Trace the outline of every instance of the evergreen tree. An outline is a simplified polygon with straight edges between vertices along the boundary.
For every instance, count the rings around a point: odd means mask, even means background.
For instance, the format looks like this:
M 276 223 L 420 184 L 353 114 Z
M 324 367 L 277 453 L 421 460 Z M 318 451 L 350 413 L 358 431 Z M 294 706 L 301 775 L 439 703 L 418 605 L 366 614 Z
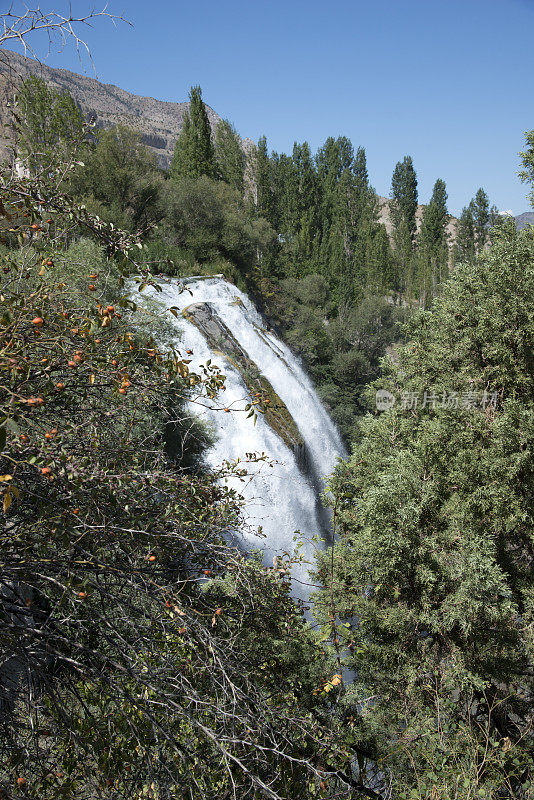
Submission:
M 192 86 L 189 95 L 190 102 L 189 110 L 184 117 L 183 126 L 176 144 L 170 170 L 171 177 L 175 179 L 183 177 L 198 178 L 203 175 L 212 178 L 216 175 L 215 155 L 211 137 L 211 129 L 205 106 L 202 99 L 202 94 L 200 86 Z
M 234 127 L 228 120 L 220 120 L 217 125 L 215 137 L 215 152 L 217 167 L 217 171 L 220 178 L 242 194 L 244 190 L 245 155 L 242 148 L 240 140 Z
M 392 777 L 392 796 L 430 798 L 476 797 L 528 798 L 534 776 L 531 717 L 534 592 L 532 584 L 534 500 L 534 312 L 534 243 L 531 235 L 516 232 L 513 221 L 502 227 L 493 247 L 474 261 L 458 266 L 431 312 L 422 311 L 410 325 L 411 340 L 380 384 L 398 398 L 391 410 L 366 419 L 350 462 L 340 466 L 332 483 L 337 539 L 333 555 L 321 555 L 319 573 L 326 587 L 322 600 L 327 633 L 349 645 L 348 665 L 356 676 L 343 701 L 344 719 L 353 719 L 355 737 Z

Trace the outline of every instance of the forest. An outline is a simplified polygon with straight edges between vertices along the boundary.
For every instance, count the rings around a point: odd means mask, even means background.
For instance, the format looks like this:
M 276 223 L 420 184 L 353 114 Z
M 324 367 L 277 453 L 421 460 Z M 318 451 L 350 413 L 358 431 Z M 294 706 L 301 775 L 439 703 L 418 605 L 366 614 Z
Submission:
M 369 798 L 379 800 L 528 800 L 534 797 L 534 537 L 534 227 L 517 232 L 514 220 L 500 216 L 481 187 L 455 222 L 448 211 L 446 180 L 437 177 L 430 200 L 420 208 L 413 158 L 401 156 L 392 175 L 387 228 L 380 200 L 369 181 L 365 149 L 344 137 L 329 137 L 315 154 L 304 141 L 289 154 L 270 152 L 265 136 L 247 148 L 228 119 L 211 129 L 199 86 L 190 87 L 190 105 L 167 172 L 135 132 L 123 126 L 97 130 L 69 96 L 30 76 L 21 84 L 14 108 L 14 154 L 23 171 L 7 161 L 0 166 L 0 495 L 3 518 L 0 533 L 0 798 L 115 800 Z M 247 293 L 305 366 L 351 453 L 328 479 L 333 543 L 316 556 L 312 623 L 291 591 L 290 573 L 299 553 L 284 555 L 272 566 L 232 545 L 226 532 L 242 524 L 247 507 L 224 478 L 247 475 L 247 459 L 207 469 L 204 457 L 213 433 L 200 421 L 191 425 L 185 407 L 219 395 L 226 378 L 216 359 L 194 372 L 187 341 L 175 343 L 167 314 L 151 312 L 135 298 L 162 275 L 179 278 L 220 274 Z M 526 132 L 521 177 L 534 193 L 534 131 Z M 384 410 L 377 409 L 377 393 L 392 400 Z

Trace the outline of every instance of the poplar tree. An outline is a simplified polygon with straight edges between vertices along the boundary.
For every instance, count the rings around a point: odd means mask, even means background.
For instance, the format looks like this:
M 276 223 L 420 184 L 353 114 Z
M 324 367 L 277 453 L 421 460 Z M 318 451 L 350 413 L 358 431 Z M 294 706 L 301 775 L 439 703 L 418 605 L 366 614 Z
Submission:
M 457 225 L 454 252 L 454 260 L 457 262 L 464 262 L 473 259 L 475 255 L 475 224 L 473 210 L 473 200 L 469 205 L 463 208 Z
M 475 196 L 473 203 L 473 213 L 476 249 L 479 254 L 483 250 L 488 240 L 488 236 L 490 220 L 489 200 L 487 195 L 483 188 L 479 188 Z
M 423 277 L 423 291 L 424 297 L 423 302 L 436 292 L 438 286 L 446 276 L 446 271 L 448 260 L 447 224 L 448 220 L 446 184 L 442 179 L 438 179 L 435 184 L 430 202 L 424 209 L 419 240 L 423 262 L 426 266 Z
M 390 207 L 393 224 L 396 231 L 403 220 L 406 224 L 413 244 L 415 240 L 416 232 L 416 216 L 418 201 L 417 179 L 411 156 L 405 156 L 402 162 L 397 163 L 392 177 L 391 190 L 391 200 Z
M 258 141 L 256 152 L 256 210 L 259 215 L 267 219 L 271 224 L 275 225 L 275 216 L 273 184 L 272 166 L 269 157 L 266 137 L 262 136 Z
M 211 136 L 211 129 L 205 106 L 202 99 L 202 92 L 200 86 L 192 86 L 189 95 L 190 103 L 189 110 L 184 117 L 183 126 L 175 146 L 170 172 L 172 178 L 179 178 L 184 177 L 196 179 L 203 175 L 213 179 L 216 175 L 215 154 Z
M 226 119 L 218 122 L 215 137 L 215 152 L 218 176 L 227 183 L 242 194 L 244 190 L 244 180 L 245 156 L 240 141 L 234 126 Z

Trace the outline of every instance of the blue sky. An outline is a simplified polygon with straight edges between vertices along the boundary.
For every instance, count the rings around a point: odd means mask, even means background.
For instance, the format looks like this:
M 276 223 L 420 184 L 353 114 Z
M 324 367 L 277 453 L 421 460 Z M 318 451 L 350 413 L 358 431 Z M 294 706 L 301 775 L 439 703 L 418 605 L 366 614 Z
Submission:
M 294 141 L 307 140 L 314 151 L 329 136 L 345 135 L 366 148 L 371 181 L 380 194 L 388 195 L 394 163 L 411 154 L 418 175 L 420 202 L 428 201 L 436 177 L 446 180 L 451 211 L 456 214 L 482 185 L 500 210 L 528 211 L 527 188 L 516 178 L 525 131 L 534 128 L 534 113 L 531 83 L 534 72 L 534 0 L 377 0 L 283 1 L 258 2 L 241 0 L 153 0 L 109 0 L 108 10 L 130 19 L 132 26 L 99 21 L 86 32 L 99 79 L 136 93 L 173 101 L 184 101 L 192 84 L 201 84 L 204 98 L 221 116 L 231 119 L 240 134 L 255 139 L 266 134 L 270 149 L 290 153 Z M 70 48 L 50 54 L 46 64 L 83 71 Z M 94 6 L 84 0 L 72 0 L 73 11 L 79 13 Z M 65 8 L 62 0 L 43 2 L 42 8 Z M 85 61 L 85 73 L 92 74 L 90 65 Z

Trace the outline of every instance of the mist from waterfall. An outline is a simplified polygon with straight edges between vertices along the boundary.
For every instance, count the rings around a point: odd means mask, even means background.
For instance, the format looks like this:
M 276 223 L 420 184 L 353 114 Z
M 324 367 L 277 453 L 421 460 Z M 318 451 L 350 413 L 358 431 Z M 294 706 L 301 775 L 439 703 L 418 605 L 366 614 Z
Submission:
M 339 434 L 316 394 L 312 384 L 298 360 L 284 343 L 270 330 L 247 295 L 221 277 L 184 280 L 185 289 L 176 281 L 160 281 L 161 293 L 150 293 L 161 306 L 183 309 L 192 304 L 207 302 L 222 320 L 242 348 L 269 382 L 286 406 L 298 427 L 305 444 L 307 462 L 304 468 L 297 456 L 267 423 L 262 414 L 258 414 L 256 424 L 243 410 L 249 399 L 249 392 L 239 370 L 220 354 L 212 352 L 204 336 L 192 322 L 183 317 L 170 317 L 180 339 L 180 347 L 192 350 L 190 367 L 192 371 L 210 359 L 219 366 L 226 377 L 226 390 L 215 399 L 190 404 L 191 411 L 214 428 L 217 442 L 206 453 L 207 464 L 215 468 L 226 460 L 244 458 L 246 453 L 265 453 L 269 461 L 247 465 L 253 479 L 242 482 L 233 478 L 228 482 L 246 499 L 245 514 L 247 525 L 240 535 L 242 545 L 249 550 L 262 548 L 266 564 L 272 564 L 275 553 L 294 551 L 294 534 L 298 531 L 304 543 L 301 552 L 310 563 L 317 545 L 312 539 L 328 537 L 328 519 L 318 497 L 324 489 L 324 480 L 332 471 L 338 458 L 347 455 Z M 310 589 L 307 567 L 304 563 L 292 570 L 292 590 L 295 595 L 307 599 Z

